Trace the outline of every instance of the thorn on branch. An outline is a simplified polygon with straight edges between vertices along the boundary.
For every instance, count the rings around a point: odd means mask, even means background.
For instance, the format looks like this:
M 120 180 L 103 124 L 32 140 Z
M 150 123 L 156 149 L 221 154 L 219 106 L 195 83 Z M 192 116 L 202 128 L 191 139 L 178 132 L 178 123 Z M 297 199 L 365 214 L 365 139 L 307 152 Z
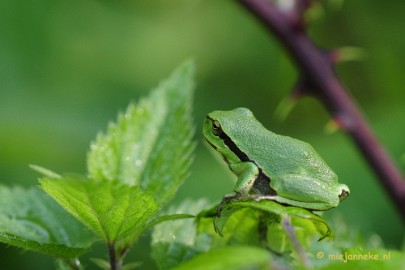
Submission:
M 274 113 L 276 120 L 277 118 L 280 122 L 285 120 L 288 115 L 291 111 L 300 98 L 307 96 L 312 94 L 309 85 L 307 81 L 303 79 L 300 79 L 293 89 L 290 92 L 288 96 L 281 100 L 276 109 Z
M 341 130 L 343 131 L 346 130 L 345 126 L 341 118 L 337 117 L 333 117 L 335 118 L 330 119 L 328 123 L 325 126 L 325 132 L 329 134 L 334 133 Z
M 365 59 L 367 55 L 365 50 L 361 48 L 355 47 L 342 47 L 342 48 L 329 51 L 328 56 L 329 60 L 333 63 L 345 62 L 352 61 L 361 61 Z
M 293 98 L 297 100 L 305 96 L 311 95 L 311 87 L 309 83 L 305 78 L 301 78 L 293 89 L 290 94 Z

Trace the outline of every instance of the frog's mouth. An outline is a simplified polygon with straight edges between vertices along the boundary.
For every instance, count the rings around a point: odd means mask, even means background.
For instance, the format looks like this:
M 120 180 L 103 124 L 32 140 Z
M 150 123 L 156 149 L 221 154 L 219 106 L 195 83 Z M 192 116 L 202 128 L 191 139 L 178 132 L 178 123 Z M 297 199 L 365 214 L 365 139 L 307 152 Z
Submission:
M 206 139 L 205 141 L 213 148 L 216 150 L 217 150 L 217 147 L 208 140 Z
M 342 201 L 349 196 L 350 193 L 351 192 L 345 189 L 342 189 L 340 195 L 339 193 L 339 198 L 340 202 Z

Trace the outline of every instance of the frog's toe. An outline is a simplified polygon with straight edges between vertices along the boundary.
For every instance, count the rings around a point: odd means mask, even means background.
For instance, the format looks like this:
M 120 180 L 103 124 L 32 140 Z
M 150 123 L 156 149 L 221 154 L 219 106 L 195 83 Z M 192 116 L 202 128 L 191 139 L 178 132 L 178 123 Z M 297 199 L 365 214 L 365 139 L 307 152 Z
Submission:
M 231 194 L 224 196 L 220 204 L 218 205 L 217 210 L 217 216 L 220 217 L 223 210 L 229 204 L 238 201 L 240 201 L 242 197 L 243 197 L 241 193 L 233 193 L 235 194 Z

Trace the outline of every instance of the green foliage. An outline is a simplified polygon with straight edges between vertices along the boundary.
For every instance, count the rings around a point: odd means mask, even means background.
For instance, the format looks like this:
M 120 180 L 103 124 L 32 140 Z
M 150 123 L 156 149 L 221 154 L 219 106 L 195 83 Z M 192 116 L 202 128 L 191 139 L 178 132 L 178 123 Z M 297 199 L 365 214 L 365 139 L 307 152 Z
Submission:
M 160 269 L 170 269 L 183 262 L 188 260 L 197 254 L 209 250 L 211 243 L 207 242 L 208 238 L 198 236 L 195 221 L 188 219 L 183 219 L 172 222 L 168 222 L 160 224 L 154 227 L 152 238 L 152 255 Z M 198 201 L 185 200 L 177 207 L 170 207 L 167 212 L 171 214 L 180 213 L 189 213 L 196 214 L 203 209 L 207 205 L 207 201 L 202 199 Z M 212 228 L 212 222 L 210 224 Z
M 270 254 L 266 250 L 247 246 L 230 246 L 222 248 L 215 249 L 197 256 L 178 267 L 173 268 L 177 270 L 186 270 L 188 269 L 201 270 L 243 269 L 268 269 Z
M 37 188 L 24 189 L 19 187 L 9 188 L 4 186 L 0 186 L 0 241 L 18 247 L 48 254 L 53 256 L 70 258 L 75 257 L 87 251 L 96 238 L 80 223 L 73 218 L 66 212 L 48 196 Z
M 315 229 L 321 236 L 320 240 L 331 235 L 331 230 L 325 220 L 309 211 L 305 209 L 296 207 L 289 207 L 283 206 L 273 201 L 263 200 L 258 202 L 250 201 L 244 201 L 228 204 L 226 208 L 221 212 L 221 216 L 214 219 L 214 223 L 215 227 L 219 234 L 223 235 L 222 234 L 223 229 L 229 218 L 236 212 L 246 207 L 251 208 L 255 210 L 259 210 L 261 214 L 265 214 L 266 223 L 270 222 L 279 221 L 281 216 L 289 216 L 300 221 L 305 220 L 309 220 L 312 224 Z M 256 219 L 260 219 L 257 216 Z
M 216 207 L 209 208 L 209 203 L 204 200 L 194 201 L 186 200 L 177 207 L 171 207 L 167 212 L 172 213 L 188 212 L 194 214 L 198 213 L 196 221 L 188 220 L 178 220 L 174 222 L 163 223 L 154 227 L 152 239 L 153 256 L 160 269 L 330 269 L 404 269 L 405 254 L 394 250 L 384 249 L 378 242 L 368 243 L 362 240 L 361 233 L 356 233 L 341 220 L 335 220 L 332 227 L 336 228 L 335 237 L 331 237 L 331 230 L 329 224 L 321 217 L 305 209 L 287 206 L 283 206 L 271 201 L 243 201 L 230 203 L 222 210 L 220 218 L 216 214 Z M 283 221 L 287 217 L 291 220 L 292 228 L 284 226 Z M 221 236 L 215 230 L 221 232 Z
M 304 209 L 293 207 L 283 206 L 271 201 L 244 201 L 232 203 L 223 209 L 220 217 L 216 216 L 215 207 L 207 208 L 208 203 L 203 200 L 194 202 L 187 200 L 176 208 L 171 208 L 168 212 L 189 212 L 196 213 L 200 209 L 204 208 L 208 209 L 199 212 L 197 222 L 193 224 L 192 220 L 179 220 L 169 223 L 164 223 L 154 227 L 152 243 L 153 251 L 153 256 L 161 269 L 326 269 L 405 269 L 405 254 L 398 251 L 386 249 L 365 243 L 358 235 L 353 234 L 353 230 L 347 230 L 346 224 L 339 220 L 333 224 L 337 229 L 335 238 L 330 237 L 330 228 L 324 219 Z M 292 226 L 292 231 L 281 223 L 285 217 L 290 217 Z M 216 228 L 223 236 L 214 231 L 213 220 Z
M 112 181 L 93 181 L 86 179 L 80 179 L 65 178 L 61 179 L 40 179 L 42 189 L 46 192 L 53 198 L 72 215 L 79 220 L 108 243 L 112 243 L 120 241 L 125 238 L 132 239 L 125 245 L 130 245 L 147 227 L 147 223 L 158 213 L 159 207 L 152 197 L 146 193 L 138 186 L 134 186 Z
M 193 83 L 191 79 L 194 69 L 192 62 L 187 62 L 171 75 L 170 79 L 162 83 L 158 88 L 151 92 L 149 97 L 140 101 L 137 105 L 130 105 L 125 114 L 120 114 L 116 124 L 110 124 L 107 134 L 100 134 L 92 144 L 88 157 L 88 165 L 89 177 L 96 180 L 117 180 L 132 185 L 138 185 L 155 196 L 155 200 L 162 206 L 171 198 L 183 182 L 192 159 L 190 157 L 194 144 L 190 142 L 194 132 L 191 122 L 191 108 Z
M 44 168 L 32 165 L 33 169 L 44 175 L 39 181 L 42 188 L 49 196 L 37 189 L 26 190 L 19 188 L 0 187 L 0 241 L 12 245 L 46 253 L 57 257 L 74 258 L 87 251 L 98 235 L 108 247 L 110 262 L 106 262 L 101 259 L 94 259 L 100 268 L 131 269 L 138 266 L 139 262 L 123 265 L 122 261 L 127 251 L 148 228 L 166 221 L 193 217 L 187 214 L 159 215 L 160 211 L 175 194 L 187 175 L 192 159 L 191 155 L 195 145 L 192 141 L 193 129 L 191 114 L 194 66 L 192 62 L 186 62 L 155 90 L 137 104 L 131 104 L 125 114 L 120 114 L 117 123 L 110 124 L 107 133 L 99 135 L 91 146 L 88 156 L 88 176 L 63 176 Z M 58 269 L 74 269 L 78 267 L 74 260 L 57 260 Z

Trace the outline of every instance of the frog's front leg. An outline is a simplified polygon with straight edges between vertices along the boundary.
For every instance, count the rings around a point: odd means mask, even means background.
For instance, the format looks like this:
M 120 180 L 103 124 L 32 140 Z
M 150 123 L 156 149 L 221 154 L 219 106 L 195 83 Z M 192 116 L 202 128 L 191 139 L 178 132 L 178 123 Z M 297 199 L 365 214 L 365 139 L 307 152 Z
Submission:
M 235 192 L 244 195 L 248 194 L 252 187 L 255 181 L 259 174 L 259 169 L 255 163 L 248 161 L 244 162 L 237 163 L 231 164 L 229 164 L 229 167 L 233 173 L 235 173 L 238 177 L 238 179 L 234 189 Z
M 217 214 L 219 216 L 223 208 L 229 203 L 243 199 L 249 197 L 249 192 L 253 186 L 254 183 L 259 174 L 259 169 L 256 164 L 252 162 L 246 161 L 248 162 L 244 162 L 229 164 L 229 168 L 238 176 L 238 179 L 234 189 L 235 192 L 236 193 L 224 196 L 220 204 L 217 209 Z

